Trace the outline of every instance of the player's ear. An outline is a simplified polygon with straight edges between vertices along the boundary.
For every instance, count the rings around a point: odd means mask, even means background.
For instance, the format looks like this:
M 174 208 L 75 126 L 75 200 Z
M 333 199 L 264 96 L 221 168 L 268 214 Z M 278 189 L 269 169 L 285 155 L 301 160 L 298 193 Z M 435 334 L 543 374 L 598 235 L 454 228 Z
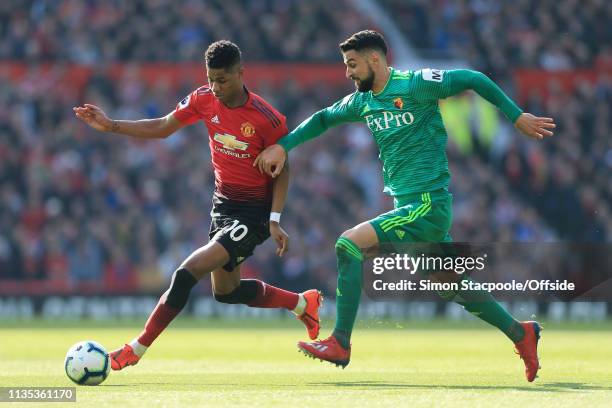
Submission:
M 378 65 L 380 62 L 380 55 L 375 51 L 373 50 L 368 53 L 368 59 L 371 65 Z

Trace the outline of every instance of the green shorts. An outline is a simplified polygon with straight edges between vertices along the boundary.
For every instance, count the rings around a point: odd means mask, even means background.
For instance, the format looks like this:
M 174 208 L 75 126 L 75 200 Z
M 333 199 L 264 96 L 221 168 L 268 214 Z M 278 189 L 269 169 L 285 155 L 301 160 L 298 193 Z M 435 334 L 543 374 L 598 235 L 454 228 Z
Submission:
M 452 221 L 452 195 L 445 188 L 436 191 L 400 196 L 394 198 L 395 209 L 379 216 L 369 221 L 376 231 L 380 244 L 386 244 L 430 242 L 453 242 L 449 232 Z

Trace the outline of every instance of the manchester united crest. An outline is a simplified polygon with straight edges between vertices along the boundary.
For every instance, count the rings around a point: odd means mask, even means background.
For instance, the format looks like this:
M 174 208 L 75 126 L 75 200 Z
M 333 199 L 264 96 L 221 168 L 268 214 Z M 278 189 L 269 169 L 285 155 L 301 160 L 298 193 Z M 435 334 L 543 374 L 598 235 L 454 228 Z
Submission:
M 403 109 L 403 100 L 399 97 L 395 99 L 394 100 L 394 106 L 398 109 Z
M 255 133 L 255 129 L 253 125 L 249 122 L 245 122 L 241 124 L 241 133 L 243 137 L 250 137 L 254 135 Z

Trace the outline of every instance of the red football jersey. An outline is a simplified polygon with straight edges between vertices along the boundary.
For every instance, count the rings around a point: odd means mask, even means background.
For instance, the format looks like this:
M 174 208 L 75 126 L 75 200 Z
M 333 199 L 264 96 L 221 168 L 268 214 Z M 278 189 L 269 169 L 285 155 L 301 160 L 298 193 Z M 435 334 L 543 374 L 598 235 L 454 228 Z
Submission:
M 202 86 L 178 103 L 173 115 L 183 124 L 192 124 L 200 120 L 204 121 L 208 130 L 210 148 L 215 177 L 215 189 L 217 194 L 228 199 L 242 201 L 270 201 L 272 194 L 272 178 L 262 173 L 252 164 L 259 153 L 288 133 L 285 117 L 259 96 L 247 90 L 248 100 L 244 105 L 234 108 L 229 108 L 216 98 L 208 86 Z

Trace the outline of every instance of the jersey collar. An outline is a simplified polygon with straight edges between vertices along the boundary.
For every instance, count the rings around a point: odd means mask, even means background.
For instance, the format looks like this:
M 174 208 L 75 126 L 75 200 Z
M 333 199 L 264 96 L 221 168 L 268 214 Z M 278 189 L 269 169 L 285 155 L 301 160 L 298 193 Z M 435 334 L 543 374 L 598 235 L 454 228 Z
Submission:
M 380 92 L 376 93 L 370 90 L 372 96 L 378 96 L 385 92 L 386 89 L 391 81 L 394 71 L 394 68 L 392 67 L 388 67 L 390 68 L 389 72 L 389 76 L 386 83 L 384 87 Z
M 246 86 L 247 85 L 243 85 L 243 88 L 247 95 L 247 99 L 244 104 L 239 106 L 233 107 L 229 107 L 221 102 L 223 106 L 227 109 L 231 109 L 230 110 L 242 108 L 248 105 L 251 100 L 251 93 Z

